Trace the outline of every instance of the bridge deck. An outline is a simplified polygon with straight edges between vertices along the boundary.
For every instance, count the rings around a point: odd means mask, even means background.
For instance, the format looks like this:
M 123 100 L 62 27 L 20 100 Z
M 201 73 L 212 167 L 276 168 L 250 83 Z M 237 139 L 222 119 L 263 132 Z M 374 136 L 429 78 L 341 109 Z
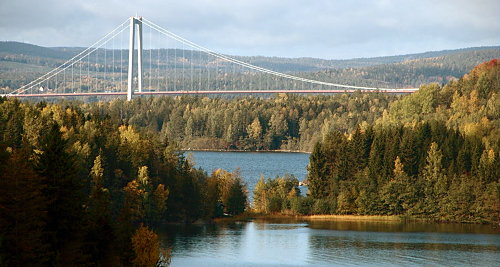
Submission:
M 234 90 L 222 91 L 218 90 L 180 91 L 152 91 L 134 92 L 134 95 L 180 95 L 203 94 L 272 94 L 281 93 L 314 94 L 327 94 L 352 93 L 359 91 L 365 93 L 390 93 L 401 94 L 412 93 L 418 90 L 413 89 L 383 90 L 356 90 L 353 89 L 349 90 Z M 3 96 L 20 97 L 56 97 L 79 96 L 112 96 L 127 95 L 127 92 L 94 92 L 90 93 L 82 92 L 76 92 L 74 93 L 48 93 L 3 95 Z

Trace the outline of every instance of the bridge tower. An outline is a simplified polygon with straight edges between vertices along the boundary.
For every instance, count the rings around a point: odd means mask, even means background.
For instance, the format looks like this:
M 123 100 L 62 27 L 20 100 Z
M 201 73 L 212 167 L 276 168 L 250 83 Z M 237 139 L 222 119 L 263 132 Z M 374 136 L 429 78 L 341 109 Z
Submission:
M 137 34 L 138 43 L 137 62 L 137 78 L 138 92 L 142 92 L 142 52 L 143 48 L 142 27 L 142 17 L 130 17 L 130 29 L 129 50 L 128 73 L 128 81 L 127 100 L 130 101 L 134 92 L 134 81 L 133 77 L 134 71 L 134 48 L 136 32 L 136 27 L 138 31 Z

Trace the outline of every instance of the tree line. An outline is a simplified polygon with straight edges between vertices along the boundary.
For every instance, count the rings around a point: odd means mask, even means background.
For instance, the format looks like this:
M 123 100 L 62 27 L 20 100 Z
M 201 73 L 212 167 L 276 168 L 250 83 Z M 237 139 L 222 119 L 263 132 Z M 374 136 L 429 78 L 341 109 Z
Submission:
M 99 102 L 82 105 L 82 109 L 108 114 L 114 123 L 126 123 L 158 135 L 167 137 L 184 149 L 273 150 L 296 150 L 311 151 L 315 142 L 332 129 L 340 129 L 344 131 L 353 131 L 358 124 L 367 125 L 373 123 L 388 108 L 389 104 L 402 96 L 378 93 L 356 93 L 352 94 L 305 96 L 284 94 L 267 97 L 245 97 L 241 96 L 236 98 L 191 96 L 138 98 L 131 102 L 120 99 L 115 99 L 109 102 Z

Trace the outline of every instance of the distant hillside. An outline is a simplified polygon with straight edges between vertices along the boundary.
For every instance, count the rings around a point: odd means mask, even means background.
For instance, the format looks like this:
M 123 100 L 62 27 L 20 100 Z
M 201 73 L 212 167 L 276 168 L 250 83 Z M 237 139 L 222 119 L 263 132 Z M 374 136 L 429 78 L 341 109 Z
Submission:
M 314 58 L 290 58 L 268 57 L 259 56 L 251 57 L 239 57 L 239 59 L 244 60 L 249 63 L 264 67 L 270 68 L 274 70 L 285 71 L 316 71 L 335 68 L 355 68 L 394 63 L 399 63 L 407 61 L 422 59 L 443 57 L 460 54 L 465 56 L 470 55 L 474 58 L 474 53 L 480 53 L 489 56 L 497 57 L 500 56 L 500 46 L 495 47 L 479 47 L 451 50 L 435 51 L 422 53 L 402 55 L 381 57 L 365 58 L 357 58 L 345 60 L 329 60 Z M 478 60 L 476 64 L 470 66 L 469 70 L 474 66 L 485 60 Z
M 473 69 L 477 64 L 497 58 L 500 58 L 500 49 L 495 48 L 489 49 L 480 49 L 474 50 L 468 49 L 458 50 L 454 53 L 442 52 L 434 52 L 424 53 L 427 55 L 442 55 L 440 56 L 426 58 L 415 55 L 412 57 L 408 56 L 405 60 L 394 63 L 383 64 L 357 68 L 331 69 L 310 73 L 303 74 L 313 79 L 342 83 L 347 83 L 355 81 L 357 85 L 364 86 L 391 87 L 418 87 L 423 84 L 431 83 L 435 82 L 441 84 L 445 84 L 453 80 L 458 79 Z M 399 58 L 403 59 L 404 55 Z
M 445 63 L 451 59 L 465 60 L 469 63 L 476 62 L 472 67 L 480 63 L 493 58 L 500 57 L 500 46 L 494 47 L 479 47 L 451 50 L 435 51 L 422 53 L 370 58 L 357 58 L 345 60 L 330 60 L 315 58 L 291 58 L 275 57 L 253 56 L 246 57 L 240 56 L 231 56 L 233 57 L 258 66 L 269 68 L 276 71 L 288 72 L 317 71 L 328 69 L 349 68 L 355 68 L 386 64 L 399 63 L 423 59 L 428 59 L 441 60 Z M 13 42 L 0 42 L 0 60 L 5 60 L 6 56 L 10 56 L 14 59 L 18 56 L 27 56 L 39 58 L 58 60 L 68 59 L 85 49 L 84 48 L 74 47 L 61 47 L 47 48 L 25 43 Z M 174 49 L 160 49 L 160 51 L 153 49 L 152 54 L 163 59 L 178 57 L 183 57 L 190 61 L 196 61 L 200 59 L 200 55 L 197 51 Z M 150 50 L 145 50 L 143 54 L 148 55 Z M 107 54 L 108 60 L 111 56 L 111 52 Z M 144 57 L 145 63 L 148 63 L 148 58 Z M 104 53 L 102 56 L 102 60 L 104 60 Z
M 477 64 L 496 58 L 500 58 L 500 47 L 480 47 L 384 57 L 349 59 L 351 60 L 329 60 L 313 58 L 286 58 L 257 56 L 249 57 L 233 56 L 239 60 L 276 71 L 291 73 L 304 77 L 325 81 L 362 86 L 387 87 L 417 87 L 421 84 L 432 82 L 444 83 L 460 77 L 468 72 Z M 0 88 L 15 88 L 26 83 L 52 69 L 83 50 L 83 48 L 65 47 L 49 48 L 18 42 L 0 42 Z M 144 69 L 147 73 L 148 68 L 170 70 L 192 66 L 198 71 L 217 68 L 224 73 L 224 63 L 213 58 L 207 61 L 207 56 L 196 51 L 175 49 L 144 50 Z M 97 72 L 103 71 L 105 62 L 110 63 L 115 53 L 115 62 L 112 72 L 119 73 L 126 73 L 127 50 L 108 50 L 100 49 L 97 56 L 92 58 L 90 69 Z M 227 72 L 234 72 L 234 68 L 225 66 Z M 256 79 L 254 74 L 244 79 Z M 118 54 L 122 55 L 121 61 L 117 62 Z M 233 75 L 248 75 L 239 73 Z M 290 85 L 285 83 L 284 87 Z
M 73 54 L 73 52 L 69 53 L 61 49 L 48 48 L 34 45 L 26 43 L 16 42 L 12 42 L 6 41 L 8 42 L 0 42 L 0 57 L 13 56 L 23 56 L 43 58 L 62 59 L 66 59 L 70 58 Z M 78 50 L 82 51 L 80 48 Z

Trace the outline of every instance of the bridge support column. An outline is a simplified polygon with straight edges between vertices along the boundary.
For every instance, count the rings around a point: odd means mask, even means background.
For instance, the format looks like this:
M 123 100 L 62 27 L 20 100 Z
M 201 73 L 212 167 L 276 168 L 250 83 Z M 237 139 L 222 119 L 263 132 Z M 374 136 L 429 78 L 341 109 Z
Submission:
M 137 77 L 138 91 L 142 93 L 142 51 L 143 47 L 142 40 L 143 40 L 142 35 L 142 17 L 130 17 L 130 28 L 129 51 L 128 73 L 128 77 L 127 100 L 130 101 L 134 93 L 134 60 L 134 54 L 135 36 L 136 26 L 137 24 L 138 31 L 137 35 L 138 43 L 137 70 Z

